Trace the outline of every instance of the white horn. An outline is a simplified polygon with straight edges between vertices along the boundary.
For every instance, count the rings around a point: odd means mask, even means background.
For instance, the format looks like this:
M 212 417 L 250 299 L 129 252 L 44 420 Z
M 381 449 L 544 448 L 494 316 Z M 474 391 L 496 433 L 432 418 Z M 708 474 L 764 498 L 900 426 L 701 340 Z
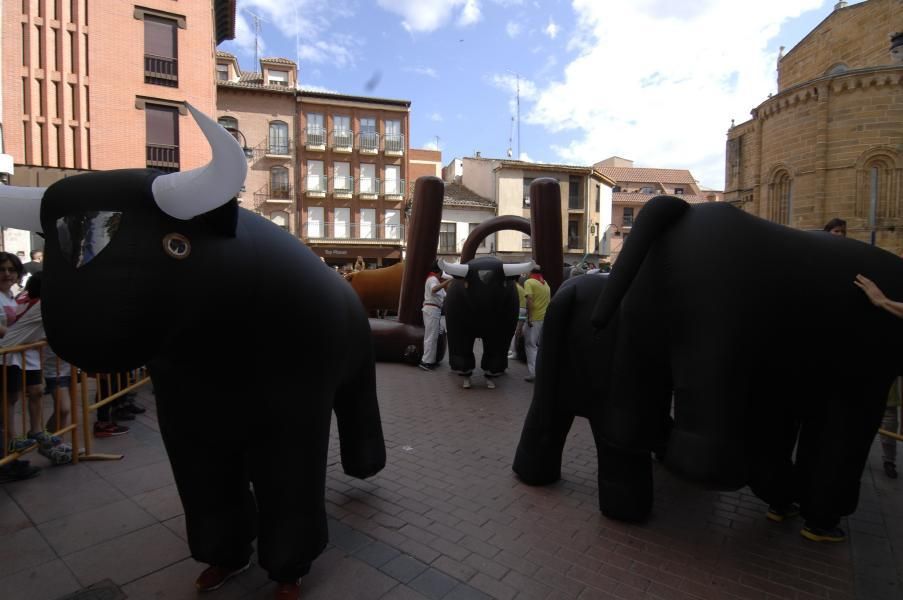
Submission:
M 185 172 L 178 172 L 159 176 L 152 183 L 153 196 L 160 209 L 176 219 L 187 220 L 223 205 L 236 196 L 244 183 L 247 170 L 247 160 L 241 147 L 235 138 L 220 125 L 187 103 L 185 104 L 205 136 L 212 150 L 213 159 L 205 166 Z
M 35 232 L 42 232 L 40 217 L 41 201 L 46 188 L 30 187 L 23 187 L 0 185 L 0 226 Z
M 523 263 L 519 263 L 503 264 L 504 273 L 506 277 L 518 276 L 524 273 L 526 273 L 532 270 L 535 264 L 533 261 Z
M 469 265 L 457 263 L 446 263 L 443 259 L 439 259 L 438 262 L 439 267 L 445 272 L 455 277 L 465 278 L 467 276 L 469 269 Z

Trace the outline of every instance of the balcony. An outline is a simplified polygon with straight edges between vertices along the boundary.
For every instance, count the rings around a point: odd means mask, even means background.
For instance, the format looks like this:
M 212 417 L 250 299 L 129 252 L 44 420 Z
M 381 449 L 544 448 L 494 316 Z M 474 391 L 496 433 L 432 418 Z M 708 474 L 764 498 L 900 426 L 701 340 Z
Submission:
M 386 156 L 402 156 L 404 153 L 404 134 L 386 134 L 384 137 L 384 152 Z
M 146 144 L 146 167 L 168 172 L 180 171 L 180 155 L 178 146 L 155 144 Z
M 567 240 L 567 250 L 582 250 L 584 247 L 582 236 L 576 235 L 568 235 Z
M 335 176 L 333 179 L 333 194 L 336 199 L 351 199 L 354 187 L 354 178 L 350 176 Z
M 354 135 L 352 131 L 348 130 L 333 130 L 331 137 L 331 146 L 333 151 L 339 153 L 350 153 L 353 151 Z
M 363 177 L 358 179 L 358 187 L 357 192 L 359 195 L 361 200 L 377 200 L 380 188 L 380 180 L 375 178 Z
M 326 151 L 326 132 L 324 128 L 315 126 L 308 126 L 305 132 L 305 149 L 311 151 Z
M 294 196 L 292 186 L 286 183 L 279 183 L 275 184 L 267 184 L 254 193 L 254 204 L 255 208 L 265 203 L 278 204 L 290 204 L 294 203 Z
M 178 87 L 178 63 L 177 59 L 148 54 L 144 54 L 144 79 L 145 83 L 171 87 Z
M 403 198 L 405 186 L 405 180 L 401 179 L 391 179 L 382 181 L 382 195 L 388 200 L 400 200 Z
M 401 243 L 404 231 L 401 224 L 352 223 L 342 221 L 334 222 L 312 222 L 308 221 L 302 227 L 302 239 L 319 242 L 338 242 L 350 245 L 367 245 L 377 243 Z
M 376 155 L 379 151 L 379 134 L 375 132 L 364 132 L 359 134 L 358 135 L 358 147 L 360 154 L 365 154 Z
M 282 138 L 268 138 L 265 148 L 265 155 L 267 158 L 286 159 L 291 159 L 292 153 L 292 147 L 290 139 Z
M 312 198 L 325 198 L 327 189 L 327 178 L 323 175 L 308 175 L 305 179 L 305 196 Z

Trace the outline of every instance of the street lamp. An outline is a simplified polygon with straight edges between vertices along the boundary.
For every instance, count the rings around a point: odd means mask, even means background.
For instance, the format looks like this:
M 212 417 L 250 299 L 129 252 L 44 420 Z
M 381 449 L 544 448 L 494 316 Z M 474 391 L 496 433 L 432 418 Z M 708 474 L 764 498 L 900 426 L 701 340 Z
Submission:
M 243 152 L 249 161 L 253 156 L 254 152 L 253 148 L 248 147 L 246 139 L 243 133 L 239 130 L 234 128 L 228 127 L 224 127 L 227 131 L 235 137 L 236 135 L 241 137 L 241 143 Z

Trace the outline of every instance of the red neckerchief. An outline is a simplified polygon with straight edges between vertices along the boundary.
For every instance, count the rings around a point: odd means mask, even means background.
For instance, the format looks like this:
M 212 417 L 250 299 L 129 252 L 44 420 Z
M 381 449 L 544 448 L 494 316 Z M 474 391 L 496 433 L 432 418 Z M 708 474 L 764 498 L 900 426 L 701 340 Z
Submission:
M 534 279 L 540 282 L 541 283 L 545 283 L 542 274 L 538 273 L 531 273 L 529 277 L 529 278 Z
M 435 277 L 438 279 L 440 279 L 440 273 L 434 272 L 430 271 L 432 272 L 429 272 L 425 280 L 426 281 L 431 277 Z

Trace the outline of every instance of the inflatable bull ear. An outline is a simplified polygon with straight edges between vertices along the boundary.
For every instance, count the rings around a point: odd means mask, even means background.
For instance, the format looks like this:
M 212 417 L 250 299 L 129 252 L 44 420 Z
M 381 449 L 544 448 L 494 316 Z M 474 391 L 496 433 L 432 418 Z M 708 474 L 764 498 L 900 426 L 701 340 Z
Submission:
M 187 103 L 186 105 L 211 146 L 213 158 L 207 165 L 196 169 L 159 176 L 152 183 L 153 197 L 159 208 L 169 215 L 180 220 L 188 220 L 218 208 L 237 196 L 244 182 L 247 170 L 247 160 L 242 149 L 235 138 L 220 125 Z

